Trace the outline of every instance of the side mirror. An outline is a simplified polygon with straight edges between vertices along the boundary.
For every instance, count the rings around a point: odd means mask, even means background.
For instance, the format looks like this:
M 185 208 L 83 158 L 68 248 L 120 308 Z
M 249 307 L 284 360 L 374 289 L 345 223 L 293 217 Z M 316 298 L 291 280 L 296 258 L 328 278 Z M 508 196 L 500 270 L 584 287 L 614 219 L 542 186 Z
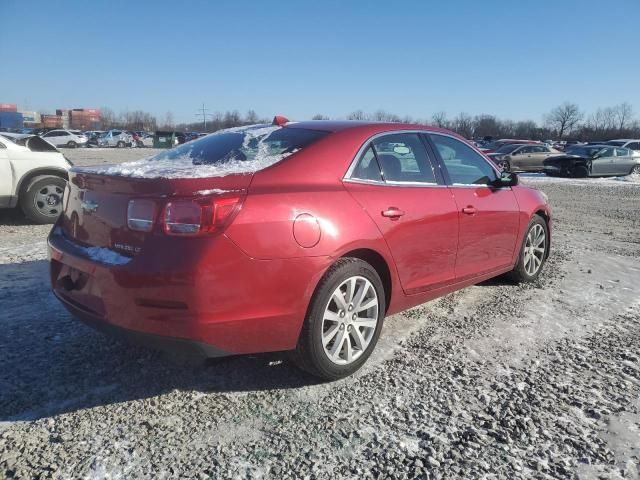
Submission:
M 503 187 L 510 187 L 518 185 L 519 181 L 517 174 L 510 172 L 505 172 L 501 173 L 500 177 L 494 182 L 494 186 L 498 188 Z

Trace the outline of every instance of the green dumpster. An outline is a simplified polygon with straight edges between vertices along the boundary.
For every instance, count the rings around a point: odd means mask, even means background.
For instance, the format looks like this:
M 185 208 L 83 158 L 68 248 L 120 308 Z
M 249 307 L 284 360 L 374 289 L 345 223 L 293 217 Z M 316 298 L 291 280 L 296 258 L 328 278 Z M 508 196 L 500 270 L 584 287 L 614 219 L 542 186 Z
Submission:
M 168 131 L 156 131 L 154 135 L 153 142 L 153 148 L 173 148 L 176 144 L 176 132 Z

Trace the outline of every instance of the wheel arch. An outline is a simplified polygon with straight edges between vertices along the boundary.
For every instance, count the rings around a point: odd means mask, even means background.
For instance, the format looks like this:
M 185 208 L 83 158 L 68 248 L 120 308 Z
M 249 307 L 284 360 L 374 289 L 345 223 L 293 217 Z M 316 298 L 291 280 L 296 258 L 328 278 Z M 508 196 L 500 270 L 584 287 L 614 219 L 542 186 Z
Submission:
M 35 177 L 42 176 L 54 176 L 62 178 L 66 181 L 68 181 L 68 173 L 65 169 L 52 168 L 40 168 L 32 170 L 28 172 L 20 178 L 16 187 L 16 196 L 19 198 L 23 193 L 23 191 Z
M 357 258 L 370 264 L 376 271 L 380 277 L 385 291 L 385 313 L 389 308 L 393 286 L 390 267 L 384 257 L 378 252 L 370 248 L 358 248 L 345 253 L 339 258 L 347 258 L 345 257 Z
M 548 258 L 550 253 L 551 230 L 551 219 L 549 213 L 545 210 L 541 208 L 536 211 L 535 211 L 534 215 L 540 216 L 545 222 L 545 223 L 547 227 L 547 233 L 548 237 L 549 247 L 546 252 L 545 258 Z

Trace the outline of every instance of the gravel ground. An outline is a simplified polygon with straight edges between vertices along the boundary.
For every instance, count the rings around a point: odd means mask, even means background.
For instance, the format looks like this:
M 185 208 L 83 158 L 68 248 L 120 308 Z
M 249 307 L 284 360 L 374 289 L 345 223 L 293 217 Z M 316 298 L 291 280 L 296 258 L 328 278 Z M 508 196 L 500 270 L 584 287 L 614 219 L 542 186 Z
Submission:
M 640 181 L 550 181 L 534 176 L 523 180 L 547 193 L 556 213 L 552 255 L 538 283 L 518 286 L 498 279 L 456 293 L 387 319 L 379 344 L 368 365 L 351 378 L 329 384 L 317 383 L 291 366 L 283 354 L 229 358 L 195 365 L 115 342 L 77 323 L 57 303 L 48 290 L 44 241 L 48 228 L 26 224 L 16 213 L 0 213 L 0 450 L 0 478 L 583 478 L 639 478 L 640 466 Z M 78 165 L 137 159 L 151 150 L 82 150 L 64 152 Z

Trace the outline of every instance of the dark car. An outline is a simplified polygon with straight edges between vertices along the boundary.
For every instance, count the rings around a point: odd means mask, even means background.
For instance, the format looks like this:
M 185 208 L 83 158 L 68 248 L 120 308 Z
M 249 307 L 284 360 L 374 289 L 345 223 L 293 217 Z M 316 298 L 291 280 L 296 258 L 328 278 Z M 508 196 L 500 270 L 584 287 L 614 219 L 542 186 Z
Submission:
M 620 148 L 609 145 L 582 145 L 570 148 L 562 155 L 549 158 L 544 161 L 544 171 L 547 176 L 554 176 L 575 177 L 620 176 L 632 174 L 640 174 L 640 159 L 634 158 L 631 150 L 624 148 Z

